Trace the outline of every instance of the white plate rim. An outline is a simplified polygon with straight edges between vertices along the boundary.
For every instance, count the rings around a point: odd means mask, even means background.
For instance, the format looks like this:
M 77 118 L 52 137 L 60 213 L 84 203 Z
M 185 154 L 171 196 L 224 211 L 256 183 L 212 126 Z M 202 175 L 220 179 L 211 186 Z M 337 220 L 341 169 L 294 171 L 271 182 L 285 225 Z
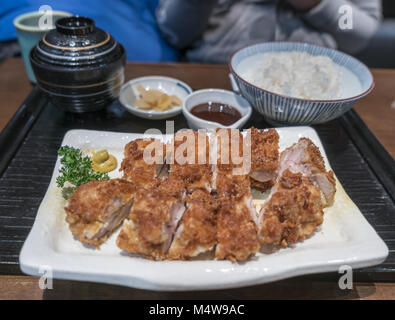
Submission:
M 313 251 L 314 255 L 309 252 L 291 250 L 287 253 L 289 261 L 293 261 L 293 265 L 285 264 L 278 255 L 273 258 L 276 268 L 268 267 L 258 259 L 249 261 L 244 264 L 237 264 L 227 261 L 164 261 L 160 262 L 150 261 L 140 258 L 124 256 L 77 255 L 57 252 L 43 239 L 51 234 L 46 220 L 49 215 L 44 215 L 45 205 L 49 189 L 40 205 L 36 219 L 21 251 L 19 259 L 21 270 L 28 275 L 42 276 L 42 266 L 50 266 L 54 278 L 63 279 L 98 282 L 159 291 L 181 291 L 223 289 L 262 284 L 295 276 L 326 272 L 338 271 L 340 266 L 347 265 L 356 268 L 368 267 L 379 264 L 385 260 L 388 255 L 388 248 L 359 210 L 358 225 L 353 231 L 357 241 L 352 246 L 328 248 Z M 77 136 L 122 135 L 131 139 L 136 138 L 142 134 L 121 133 L 87 130 L 70 130 L 66 134 L 61 145 L 68 144 Z M 278 130 L 285 130 L 310 132 L 321 151 L 326 162 L 327 157 L 317 134 L 312 127 L 293 127 L 291 128 L 278 128 Z M 55 183 L 60 160 L 57 159 L 50 185 Z M 153 268 L 147 268 L 147 262 L 152 264 Z M 134 270 L 138 270 L 138 274 L 133 274 Z

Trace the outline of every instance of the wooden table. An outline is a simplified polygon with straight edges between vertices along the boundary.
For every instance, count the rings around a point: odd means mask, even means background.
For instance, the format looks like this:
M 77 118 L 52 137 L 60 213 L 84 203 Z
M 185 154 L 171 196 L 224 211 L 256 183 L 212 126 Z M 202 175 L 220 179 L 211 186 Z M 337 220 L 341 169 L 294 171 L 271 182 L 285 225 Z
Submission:
M 338 278 L 322 282 L 318 276 L 312 280 L 303 277 L 281 281 L 275 283 L 245 288 L 228 290 L 183 293 L 155 292 L 101 284 L 74 281 L 54 280 L 52 290 L 41 290 L 38 285 L 38 278 L 27 276 L 0 275 L 0 299 L 76 299 L 80 298 L 107 299 L 209 299 L 213 298 L 256 299 L 395 299 L 395 283 L 354 283 L 353 290 L 340 290 L 338 284 Z M 373 70 L 376 83 L 374 91 L 366 98 L 356 105 L 355 109 L 390 154 L 395 158 L 395 70 L 382 70 Z M 230 89 L 227 67 L 222 65 L 170 64 L 153 64 L 129 63 L 126 67 L 126 80 L 139 76 L 152 75 L 164 75 L 181 79 L 195 89 L 213 87 Z M 4 127 L 21 104 L 32 88 L 26 76 L 22 60 L 18 59 L 9 59 L 0 65 L 0 130 Z
M 357 104 L 354 108 L 390 154 L 395 158 L 395 70 L 380 69 L 376 69 L 372 71 L 375 78 L 376 85 L 372 93 Z M 228 67 L 221 65 L 206 65 L 174 63 L 168 64 L 128 63 L 126 67 L 125 76 L 126 80 L 140 76 L 153 75 L 164 75 L 174 77 L 184 81 L 190 85 L 193 89 L 208 88 L 220 88 L 231 89 L 228 77 Z M 0 65 L 0 130 L 4 127 L 31 90 L 32 86 L 29 82 L 25 72 L 23 63 L 21 59 L 9 59 Z

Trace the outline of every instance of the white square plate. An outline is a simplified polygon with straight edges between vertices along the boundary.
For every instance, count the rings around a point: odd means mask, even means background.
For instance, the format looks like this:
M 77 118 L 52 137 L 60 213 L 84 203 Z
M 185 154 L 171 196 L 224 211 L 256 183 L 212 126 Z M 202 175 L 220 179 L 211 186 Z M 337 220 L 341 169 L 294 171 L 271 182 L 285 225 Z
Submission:
M 281 249 L 271 254 L 259 253 L 255 258 L 240 264 L 227 261 L 205 260 L 183 261 L 153 261 L 122 253 L 115 243 L 119 230 L 113 234 L 100 250 L 88 248 L 73 237 L 65 220 L 64 201 L 55 180 L 58 174 L 60 163 L 58 158 L 48 190 L 40 206 L 32 229 L 22 249 L 20 256 L 20 265 L 23 272 L 32 275 L 41 275 L 40 267 L 48 266 L 52 268 L 54 278 L 108 283 L 153 290 L 196 290 L 229 288 L 260 284 L 286 278 L 307 274 L 336 271 L 343 265 L 359 268 L 377 265 L 384 261 L 388 254 L 388 248 L 344 191 L 337 178 L 337 190 L 333 207 L 325 209 L 324 222 L 312 237 L 291 247 Z M 121 161 L 125 144 L 131 140 L 143 137 L 143 134 L 122 133 L 82 130 L 70 130 L 65 136 L 62 144 L 79 148 L 84 151 L 106 148 Z M 327 167 L 330 168 L 325 152 L 316 131 L 309 127 L 277 128 L 280 138 L 280 151 L 304 137 L 310 138 L 320 149 Z M 110 176 L 115 177 L 120 175 L 118 171 Z

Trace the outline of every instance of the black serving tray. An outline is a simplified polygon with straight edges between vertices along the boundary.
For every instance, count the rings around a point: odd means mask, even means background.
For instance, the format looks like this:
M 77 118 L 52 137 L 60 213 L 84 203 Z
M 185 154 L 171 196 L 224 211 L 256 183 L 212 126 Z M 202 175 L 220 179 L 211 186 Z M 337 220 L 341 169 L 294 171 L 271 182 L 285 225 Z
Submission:
M 144 120 L 130 114 L 116 101 L 102 111 L 84 114 L 76 114 L 66 113 L 49 104 L 41 92 L 35 88 L 0 135 L 0 274 L 21 274 L 18 259 L 21 248 L 33 224 L 40 203 L 48 187 L 57 156 L 57 151 L 66 132 L 72 129 L 86 129 L 110 131 L 143 133 L 147 128 L 157 128 L 165 132 L 165 120 Z M 385 150 L 354 111 L 350 111 L 342 117 L 328 123 L 314 126 L 322 141 L 332 167 L 348 194 L 388 246 L 390 252 L 386 261 L 379 266 L 357 270 L 354 274 L 354 280 L 365 281 L 395 281 L 395 162 Z M 258 113 L 254 113 L 246 127 L 254 126 L 258 128 L 270 127 Z M 174 118 L 176 130 L 187 127 L 184 117 L 180 115 Z M 335 274 L 307 276 L 313 278 L 334 277 Z

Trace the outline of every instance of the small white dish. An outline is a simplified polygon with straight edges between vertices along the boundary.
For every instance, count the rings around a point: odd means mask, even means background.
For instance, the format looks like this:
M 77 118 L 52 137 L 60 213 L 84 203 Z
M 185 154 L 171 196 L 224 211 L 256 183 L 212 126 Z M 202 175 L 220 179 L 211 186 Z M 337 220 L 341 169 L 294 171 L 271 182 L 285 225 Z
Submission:
M 219 89 L 202 89 L 194 92 L 187 97 L 183 105 L 182 110 L 190 128 L 197 130 L 198 129 L 232 128 L 236 128 L 240 129 L 248 120 L 252 113 L 252 108 L 248 101 L 241 96 L 231 91 Z M 208 103 L 209 102 L 215 102 L 227 104 L 237 109 L 240 113 L 242 117 L 230 126 L 225 126 L 219 123 L 202 119 L 193 115 L 190 111 L 194 106 L 204 103 Z
M 161 91 L 169 95 L 176 95 L 183 102 L 190 93 L 192 93 L 192 89 L 185 83 L 179 80 L 173 78 L 161 76 L 149 76 L 145 77 L 141 77 L 130 80 L 122 86 L 119 98 L 120 101 L 127 111 L 137 116 L 142 118 L 155 120 L 171 118 L 181 113 L 182 109 L 182 106 L 177 106 L 165 111 L 143 110 L 134 106 L 134 103 L 140 95 L 137 90 L 137 86 L 140 85 L 147 90 L 153 89 Z

